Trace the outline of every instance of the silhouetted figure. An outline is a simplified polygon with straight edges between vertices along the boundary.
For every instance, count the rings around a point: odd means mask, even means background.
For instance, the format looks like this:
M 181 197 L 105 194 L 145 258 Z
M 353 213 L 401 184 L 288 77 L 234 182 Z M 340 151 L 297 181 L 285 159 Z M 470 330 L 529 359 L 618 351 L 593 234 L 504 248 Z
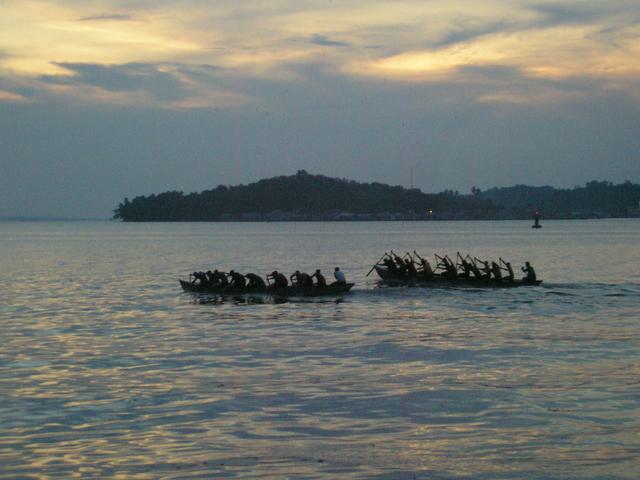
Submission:
M 532 266 L 531 266 L 530 262 L 526 261 L 525 266 L 521 269 L 525 274 L 525 278 L 524 276 L 523 281 L 528 282 L 535 282 L 537 278 L 536 273 Z
M 346 278 L 343 272 L 341 271 L 339 267 L 335 267 L 334 274 L 336 281 L 335 283 L 343 285 L 346 284 Z
M 247 289 L 265 289 L 266 285 L 265 281 L 258 275 L 254 273 L 248 273 L 244 276 L 247 280 Z
M 206 285 L 208 282 L 207 275 L 203 272 L 199 271 L 197 272 L 193 272 L 193 274 L 192 274 L 194 278 L 192 282 L 192 284 L 202 285 Z
M 307 288 L 313 286 L 313 281 L 310 275 L 306 273 L 296 270 L 290 277 L 291 282 L 292 280 L 292 285 L 304 288 Z
M 316 279 L 316 286 L 321 288 L 326 287 L 326 280 L 324 276 L 321 273 L 320 269 L 317 269 L 313 275 L 311 277 Z
M 405 270 L 409 276 L 414 277 L 418 276 L 417 275 L 417 270 L 414 263 L 412 258 L 409 255 L 409 257 L 405 259 Z
M 423 258 L 415 251 L 414 250 L 414 254 L 420 261 L 420 270 L 418 273 L 424 278 L 432 278 L 434 275 L 433 269 L 427 259 Z
M 502 279 L 502 272 L 500 266 L 494 261 L 492 262 L 491 263 L 491 271 L 495 280 L 501 281 Z
M 229 273 L 229 277 L 231 278 L 230 287 L 234 288 L 243 289 L 246 287 L 246 280 L 244 276 L 238 272 L 231 270 Z
M 227 287 L 229 283 L 226 274 L 223 272 L 221 272 L 216 269 L 214 271 L 212 275 L 213 281 L 212 285 L 216 287 L 221 288 Z
M 505 262 L 505 267 L 507 271 L 507 275 L 504 278 L 507 282 L 512 283 L 514 280 L 514 272 L 512 266 L 510 262 Z
M 490 265 L 488 261 L 482 261 L 483 269 L 482 267 L 483 277 L 485 279 L 490 279 L 492 271 Z
M 272 279 L 272 282 L 271 287 L 274 288 L 286 288 L 288 285 L 288 281 L 286 277 L 281 273 L 277 271 L 273 271 L 272 274 L 267 276 L 268 279 Z
M 391 257 L 389 256 L 388 256 L 384 258 L 383 263 L 389 272 L 397 272 L 397 267 L 395 263 Z

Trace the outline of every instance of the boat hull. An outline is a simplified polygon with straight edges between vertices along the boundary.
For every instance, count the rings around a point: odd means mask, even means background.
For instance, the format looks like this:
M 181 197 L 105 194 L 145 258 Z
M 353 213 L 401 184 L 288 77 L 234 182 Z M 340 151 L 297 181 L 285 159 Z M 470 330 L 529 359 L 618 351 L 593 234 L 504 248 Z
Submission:
M 385 267 L 379 266 L 375 266 L 375 270 L 379 276 L 384 282 L 394 284 L 414 285 L 440 287 L 469 287 L 492 288 L 509 288 L 525 286 L 534 286 L 542 284 L 541 280 L 532 281 L 516 280 L 509 282 L 505 280 L 500 281 L 493 279 L 482 279 L 458 277 L 454 279 L 437 275 L 431 278 L 417 277 L 410 276 L 389 272 Z
M 339 284 L 332 284 L 325 287 L 310 287 L 306 288 L 291 286 L 283 288 L 243 288 L 225 287 L 221 288 L 207 285 L 194 284 L 184 280 L 178 280 L 185 291 L 221 295 L 264 295 L 278 297 L 306 297 L 329 296 L 341 295 L 349 292 L 354 285 L 353 283 Z

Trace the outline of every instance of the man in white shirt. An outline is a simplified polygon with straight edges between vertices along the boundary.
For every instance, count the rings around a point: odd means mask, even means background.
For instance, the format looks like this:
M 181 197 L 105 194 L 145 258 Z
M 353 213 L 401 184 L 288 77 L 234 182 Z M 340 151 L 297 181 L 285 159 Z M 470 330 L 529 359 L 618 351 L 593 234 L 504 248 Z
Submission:
M 335 267 L 334 276 L 336 279 L 336 283 L 339 284 L 346 284 L 346 278 L 344 274 L 340 269 L 339 267 Z

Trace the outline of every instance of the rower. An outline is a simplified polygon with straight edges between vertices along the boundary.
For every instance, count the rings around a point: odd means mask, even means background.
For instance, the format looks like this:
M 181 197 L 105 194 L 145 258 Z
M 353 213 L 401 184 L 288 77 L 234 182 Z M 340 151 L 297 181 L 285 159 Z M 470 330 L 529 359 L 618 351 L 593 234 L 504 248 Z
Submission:
M 504 278 L 510 283 L 514 281 L 514 272 L 512 266 L 510 262 L 505 262 L 505 265 L 508 273 L 506 277 Z
M 457 252 L 457 258 L 461 260 L 460 261 L 459 265 L 461 269 L 460 276 L 465 278 L 469 278 L 472 272 L 472 267 L 470 263 L 464 258 L 463 258 L 459 252 Z
M 417 270 L 416 268 L 413 260 L 409 253 L 407 253 L 408 258 L 405 259 L 405 268 L 408 275 L 412 277 L 416 277 L 417 275 Z
M 254 273 L 248 273 L 244 276 L 247 280 L 247 288 L 250 289 L 261 290 L 266 288 L 266 284 L 264 280 L 258 275 Z
M 397 271 L 397 267 L 390 255 L 388 255 L 384 258 L 383 263 L 389 272 L 395 272 Z
M 288 281 L 286 277 L 281 273 L 277 271 L 273 271 L 270 275 L 267 276 L 267 279 L 273 279 L 273 283 L 269 286 L 272 288 L 286 288 L 288 285 Z
M 346 283 L 346 278 L 344 274 L 340 269 L 339 267 L 335 267 L 334 274 L 336 281 L 335 283 L 341 285 L 345 285 Z
M 468 263 L 471 269 L 471 271 L 476 279 L 482 279 L 483 275 L 479 268 L 477 267 L 476 263 L 477 262 L 473 259 L 468 255 L 467 254 Z
M 500 281 L 502 280 L 502 273 L 499 265 L 494 261 L 492 261 L 491 264 L 491 271 L 493 275 L 495 280 Z
M 537 277 L 536 278 L 536 273 L 529 261 L 525 261 L 525 266 L 520 269 L 527 275 L 523 278 L 523 281 L 528 282 L 535 282 Z
M 223 272 L 221 272 L 216 269 L 213 273 L 212 276 L 213 280 L 212 285 L 216 287 L 227 287 L 229 283 L 226 274 Z
M 214 280 L 213 273 L 211 270 L 208 270 L 206 273 L 207 281 L 209 284 L 213 284 Z
M 405 274 L 406 272 L 406 266 L 404 260 L 392 251 L 392 254 L 396 264 L 396 268 L 398 272 L 398 273 Z
M 246 286 L 246 280 L 244 276 L 238 272 L 231 270 L 228 275 L 232 279 L 230 283 L 230 287 L 244 289 Z
M 418 273 L 424 277 L 425 278 L 432 278 L 434 274 L 433 270 L 430 264 L 427 259 L 423 258 L 415 251 L 414 250 L 414 254 L 420 261 L 421 269 Z
M 326 287 L 326 280 L 324 276 L 321 273 L 320 269 L 317 269 L 313 275 L 311 277 L 316 279 L 316 287 L 322 288 Z
M 457 278 L 458 274 L 456 266 L 453 263 L 450 258 L 446 255 L 443 259 L 444 267 L 446 271 L 446 275 L 450 278 Z
M 484 279 L 490 279 L 492 271 L 488 261 L 482 261 L 480 262 L 483 266 L 482 270 Z
M 194 279 L 192 282 L 194 285 L 197 282 L 198 285 L 205 285 L 207 282 L 207 277 L 205 273 L 200 271 L 193 273 Z

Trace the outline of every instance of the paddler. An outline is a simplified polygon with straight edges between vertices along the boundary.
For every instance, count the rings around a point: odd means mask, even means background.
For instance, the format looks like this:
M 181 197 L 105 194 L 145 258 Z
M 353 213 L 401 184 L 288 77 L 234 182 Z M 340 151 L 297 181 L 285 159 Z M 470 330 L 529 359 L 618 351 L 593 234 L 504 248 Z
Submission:
M 536 278 L 536 273 L 529 261 L 525 261 L 525 266 L 520 269 L 526 274 L 524 278 L 523 279 L 524 282 L 535 282 L 537 277 Z
M 502 272 L 500 267 L 495 261 L 491 261 L 491 271 L 493 275 L 495 280 L 500 281 L 502 280 Z
M 271 273 L 271 274 L 267 276 L 267 279 L 270 279 L 274 282 L 269 286 L 272 288 L 286 288 L 288 285 L 288 281 L 286 277 L 281 273 L 276 270 Z
M 414 250 L 414 254 L 420 261 L 421 270 L 418 272 L 422 277 L 427 278 L 433 278 L 434 273 L 432 268 L 430 264 L 427 259 L 423 258 L 415 251 Z
M 228 275 L 231 279 L 230 286 L 231 288 L 244 289 L 246 286 L 246 280 L 244 276 L 238 272 L 231 270 Z
M 345 274 L 341 271 L 339 267 L 335 267 L 334 274 L 336 281 L 335 283 L 341 285 L 345 285 L 346 283 L 346 279 Z
M 311 277 L 316 279 L 316 287 L 322 288 L 326 287 L 326 281 L 325 277 L 321 274 L 321 270 L 317 269 L 313 275 Z
M 264 280 L 258 275 L 254 273 L 248 273 L 244 276 L 247 280 L 247 289 L 262 290 L 266 288 L 266 284 Z

